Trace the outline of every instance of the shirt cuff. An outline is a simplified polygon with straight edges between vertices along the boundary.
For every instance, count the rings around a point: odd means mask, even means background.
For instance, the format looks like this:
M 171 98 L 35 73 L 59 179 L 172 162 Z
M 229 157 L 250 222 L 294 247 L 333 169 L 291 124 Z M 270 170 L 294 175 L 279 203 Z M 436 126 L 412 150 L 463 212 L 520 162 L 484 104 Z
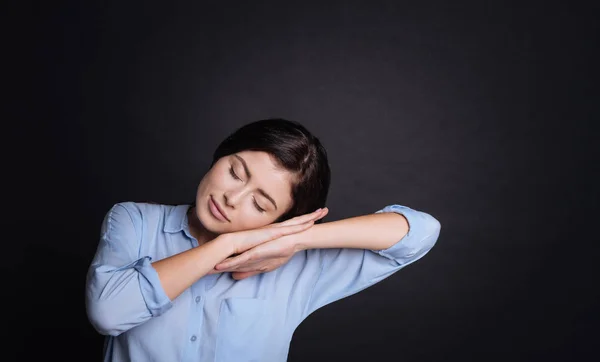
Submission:
M 440 222 L 427 213 L 415 210 L 409 207 L 395 204 L 396 205 L 389 205 L 374 213 L 393 212 L 403 215 L 408 220 L 409 229 L 406 235 L 396 243 L 387 249 L 373 251 L 383 256 L 397 261 L 402 264 L 413 261 L 421 257 L 431 249 L 437 240 L 440 230 Z
M 172 302 L 164 290 L 162 286 L 157 272 L 151 264 L 152 257 L 146 256 L 134 262 L 133 266 L 139 273 L 140 290 L 147 307 L 150 312 L 154 317 L 162 314 L 172 306 Z

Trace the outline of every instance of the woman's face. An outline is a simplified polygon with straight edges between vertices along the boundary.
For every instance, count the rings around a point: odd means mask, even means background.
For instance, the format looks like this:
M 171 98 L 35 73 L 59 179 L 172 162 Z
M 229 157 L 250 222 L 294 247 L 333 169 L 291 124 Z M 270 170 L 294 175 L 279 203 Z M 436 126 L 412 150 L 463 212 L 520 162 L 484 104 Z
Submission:
M 199 221 L 208 231 L 217 234 L 257 228 L 272 223 L 291 208 L 293 202 L 291 192 L 293 177 L 292 173 L 279 167 L 268 153 L 259 151 L 244 151 L 220 158 L 203 178 L 198 187 L 197 191 L 195 211 Z

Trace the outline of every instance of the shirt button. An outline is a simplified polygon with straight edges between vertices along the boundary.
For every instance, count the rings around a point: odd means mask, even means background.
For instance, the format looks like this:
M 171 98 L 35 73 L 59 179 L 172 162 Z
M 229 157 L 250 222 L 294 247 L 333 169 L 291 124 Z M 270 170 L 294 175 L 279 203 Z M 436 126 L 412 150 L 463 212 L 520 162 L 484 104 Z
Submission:
M 197 338 L 194 334 L 190 339 L 191 341 L 195 341 Z
M 195 299 L 196 302 L 199 303 L 201 299 L 200 295 L 199 297 L 198 295 Z

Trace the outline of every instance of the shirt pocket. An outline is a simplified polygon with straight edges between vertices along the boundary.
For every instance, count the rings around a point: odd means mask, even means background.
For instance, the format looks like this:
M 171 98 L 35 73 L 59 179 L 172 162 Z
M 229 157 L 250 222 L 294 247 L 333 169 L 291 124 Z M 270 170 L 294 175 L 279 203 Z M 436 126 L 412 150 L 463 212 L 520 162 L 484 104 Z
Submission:
M 268 342 L 270 326 L 267 310 L 267 299 L 232 297 L 225 299 L 221 302 L 217 328 L 217 340 L 215 354 L 215 362 L 265 362 L 263 357 L 266 353 Z

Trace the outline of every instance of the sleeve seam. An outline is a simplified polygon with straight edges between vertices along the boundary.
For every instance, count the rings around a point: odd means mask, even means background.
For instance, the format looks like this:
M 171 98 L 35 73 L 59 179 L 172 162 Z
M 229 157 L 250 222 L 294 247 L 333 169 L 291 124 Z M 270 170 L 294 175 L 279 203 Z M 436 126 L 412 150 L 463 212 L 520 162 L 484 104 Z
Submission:
M 116 205 L 119 206 L 125 210 L 125 211 L 129 217 L 132 224 L 133 225 L 135 225 L 133 218 L 131 214 L 127 208 L 121 204 L 120 203 Z
M 139 248 L 141 248 L 141 245 L 142 241 L 141 237 L 138 233 L 138 231 L 136 228 L 136 224 L 131 214 L 127 208 L 128 207 L 126 207 L 120 203 L 117 205 L 124 209 L 127 214 L 128 215 L 132 225 L 133 231 L 139 244 Z M 140 252 L 140 250 L 138 250 L 138 256 L 141 255 Z
M 104 238 L 109 234 L 111 233 L 113 226 L 112 219 L 116 204 L 109 210 L 107 217 L 106 216 L 107 227 L 102 236 L 100 237 Z

